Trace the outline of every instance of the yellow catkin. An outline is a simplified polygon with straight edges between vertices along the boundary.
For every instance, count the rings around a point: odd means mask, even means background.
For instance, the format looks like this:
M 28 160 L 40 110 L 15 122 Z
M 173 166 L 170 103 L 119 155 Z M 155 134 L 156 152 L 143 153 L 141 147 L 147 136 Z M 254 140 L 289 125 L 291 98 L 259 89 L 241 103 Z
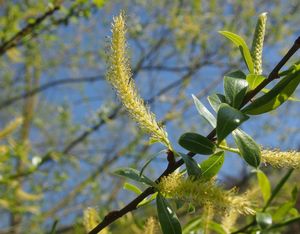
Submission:
M 263 44 L 264 40 L 265 32 L 267 17 L 267 13 L 265 12 L 261 14 L 260 14 L 257 22 L 255 31 L 253 39 L 251 51 L 251 55 L 253 60 L 254 66 L 254 74 L 258 75 L 262 74 L 262 60 Z
M 158 190 L 164 194 L 171 197 L 189 202 L 200 205 L 211 204 L 216 211 L 223 211 L 227 212 L 228 209 L 232 209 L 241 214 L 254 214 L 255 212 L 253 209 L 253 203 L 247 198 L 247 194 L 241 195 L 237 195 L 235 189 L 225 190 L 218 186 L 217 187 L 213 181 L 203 182 L 198 180 L 194 181 L 195 180 L 184 179 L 183 176 L 177 173 L 172 173 L 172 174 L 162 179 L 158 186 Z
M 22 124 L 23 120 L 21 117 L 19 117 L 9 123 L 4 129 L 0 131 L 0 140 L 8 136 L 9 135 L 17 128 Z
M 238 218 L 239 218 L 239 214 L 235 209 L 231 209 L 229 208 L 227 212 L 223 216 L 221 222 L 221 224 L 226 233 L 230 234 L 235 227 L 234 227 L 236 223 Z M 257 206 L 259 205 L 259 200 L 261 199 L 261 195 L 260 188 L 256 185 L 248 190 L 244 195 L 248 200 L 252 202 L 252 205 Z
M 234 226 L 236 222 L 238 217 L 239 217 L 239 214 L 233 210 L 229 210 L 227 214 L 224 215 L 222 219 L 221 224 L 226 233 L 231 233 L 231 230 Z
M 89 232 L 94 228 L 96 227 L 100 220 L 99 216 L 97 212 L 94 208 L 89 207 L 85 209 L 83 213 L 83 223 L 85 228 L 87 232 Z
M 106 77 L 108 82 L 113 86 L 117 93 L 121 101 L 133 120 L 137 122 L 143 131 L 150 135 L 152 142 L 161 142 L 171 150 L 171 146 L 167 136 L 167 133 L 157 122 L 154 115 L 145 104 L 143 99 L 140 96 L 135 86 L 135 84 L 132 78 L 132 74 L 127 55 L 126 34 L 126 29 L 124 17 L 123 13 L 115 18 L 112 27 L 112 34 L 110 51 L 108 61 L 109 66 L 108 71 Z
M 262 153 L 262 162 L 269 164 L 274 167 L 283 167 L 296 168 L 300 168 L 300 152 L 295 151 L 291 151 L 281 152 L 280 150 L 276 149 L 272 150 L 263 150 Z
M 158 227 L 157 222 L 153 217 L 149 217 L 146 222 L 144 230 L 144 234 L 156 234 L 158 230 Z
M 214 215 L 214 206 L 213 208 L 212 204 L 208 203 L 204 205 L 203 212 L 203 222 L 204 222 L 203 224 L 204 234 L 208 234 L 210 233 L 209 224 L 213 219 Z

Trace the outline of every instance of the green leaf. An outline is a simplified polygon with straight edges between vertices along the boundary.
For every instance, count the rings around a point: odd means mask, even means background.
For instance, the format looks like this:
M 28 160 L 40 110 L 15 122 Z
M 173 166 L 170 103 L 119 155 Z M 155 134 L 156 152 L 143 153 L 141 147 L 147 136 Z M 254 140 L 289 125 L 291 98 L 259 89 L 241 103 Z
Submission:
M 243 58 L 250 73 L 254 73 L 254 66 L 251 55 L 250 51 L 246 43 L 242 37 L 238 35 L 231 32 L 225 31 L 219 31 L 220 35 L 221 34 L 230 40 L 237 46 L 238 46 L 241 52 Z
M 216 149 L 216 145 L 205 137 L 199 134 L 195 133 L 187 132 L 180 136 L 178 143 L 184 148 L 194 153 L 208 155 L 213 154 Z
M 203 181 L 207 181 L 209 180 L 217 174 L 221 168 L 224 162 L 224 151 L 220 151 L 211 156 L 207 159 L 201 162 L 200 164 L 202 171 L 201 179 L 205 180 Z
M 249 89 L 250 90 L 254 90 L 262 81 L 266 79 L 265 77 L 261 75 L 249 74 L 246 77 L 247 83 L 248 81 Z
M 202 224 L 202 219 L 198 216 L 188 221 L 188 223 L 184 226 L 183 230 L 183 234 L 189 234 L 195 232 L 193 231 L 197 231 L 201 228 Z
M 135 181 L 140 182 L 147 184 L 151 186 L 155 186 L 155 182 L 150 179 L 147 177 L 143 175 L 141 176 L 139 176 L 139 171 L 136 170 L 132 168 L 119 168 L 121 169 L 117 169 L 114 173 L 117 175 L 129 178 Z
M 228 105 L 229 104 L 222 103 L 219 108 L 217 115 L 217 125 L 216 130 L 218 139 L 218 143 L 222 142 L 222 140 L 226 138 L 230 133 L 248 119 L 249 119 L 249 117 L 238 110 Z
M 221 103 L 226 103 L 226 99 L 224 95 L 220 94 L 213 94 L 209 96 L 208 95 L 208 100 L 212 108 L 213 108 L 216 113 Z
M 56 234 L 57 232 L 57 225 L 59 221 L 60 220 L 55 219 L 52 225 L 50 232 L 47 234 Z
M 185 234 L 198 233 L 203 227 L 204 222 L 203 221 L 201 218 L 197 217 L 191 220 L 184 226 L 183 230 L 183 234 Z M 212 233 L 225 234 L 227 233 L 221 225 L 213 221 L 209 221 L 208 224 L 210 230 L 215 231 Z
M 269 213 L 257 212 L 256 215 L 256 221 L 259 226 L 263 229 L 265 229 L 271 226 L 272 224 L 272 217 Z
M 194 102 L 195 105 L 199 113 L 211 126 L 215 128 L 216 126 L 216 120 L 215 118 L 211 113 L 200 101 L 196 96 L 192 95 Z
M 253 101 L 252 103 L 245 107 L 242 111 L 247 114 L 256 115 L 257 115 L 271 111 L 276 109 L 277 108 L 289 98 L 293 93 L 299 84 L 300 82 L 300 71 L 298 71 L 298 72 L 290 74 L 283 78 L 267 93 Z
M 294 169 L 289 169 L 287 172 L 281 179 L 277 184 L 273 191 L 272 192 L 272 193 L 266 204 L 264 209 L 268 207 L 269 205 L 273 200 L 282 188 L 283 186 L 287 181 L 291 175 L 293 173 Z
M 160 155 L 158 154 L 164 153 L 162 152 L 166 153 L 166 150 L 162 150 L 160 151 L 157 153 L 156 153 L 148 160 L 146 162 L 142 168 L 139 174 L 140 178 L 142 176 L 144 171 L 149 164 L 156 158 Z
M 266 204 L 271 196 L 271 185 L 268 178 L 261 170 L 257 170 L 257 177 L 259 185 L 260 188 L 265 202 Z
M 148 198 L 148 197 L 142 200 L 137 206 L 138 207 L 144 206 L 148 204 L 155 199 L 156 199 L 158 192 L 157 192 L 153 194 Z
M 272 214 L 272 218 L 275 222 L 278 221 L 284 220 L 287 216 L 290 210 L 294 207 L 295 203 L 290 201 L 289 201 L 285 203 L 276 208 L 276 209 L 273 215 Z
M 246 76 L 242 71 L 238 70 L 230 73 L 224 76 L 224 91 L 227 102 L 228 103 L 233 107 L 235 108 L 239 108 L 243 100 L 247 90 L 248 86 L 248 84 L 246 80 Z
M 178 152 L 179 156 L 181 156 L 186 166 L 187 172 L 189 176 L 194 178 L 196 179 L 200 178 L 201 174 L 202 174 L 201 167 L 199 167 L 196 161 L 191 157 L 185 154 L 181 153 Z
M 213 230 L 214 232 L 215 233 L 222 234 L 226 234 L 229 233 L 225 231 L 222 225 L 216 222 L 212 221 L 210 221 L 209 224 L 209 229 Z
M 233 136 L 236 144 L 237 145 L 241 155 L 248 164 L 256 168 L 260 165 L 261 159 L 261 153 L 260 148 L 254 140 L 247 134 L 241 130 L 237 129 L 232 132 Z
M 164 234 L 180 234 L 182 233 L 181 226 L 176 214 L 166 200 L 159 192 L 156 198 L 157 208 L 158 217 L 162 230 Z
M 133 192 L 138 195 L 142 193 L 142 192 L 139 188 L 134 185 L 129 183 L 125 183 L 123 186 L 123 189 L 125 189 Z

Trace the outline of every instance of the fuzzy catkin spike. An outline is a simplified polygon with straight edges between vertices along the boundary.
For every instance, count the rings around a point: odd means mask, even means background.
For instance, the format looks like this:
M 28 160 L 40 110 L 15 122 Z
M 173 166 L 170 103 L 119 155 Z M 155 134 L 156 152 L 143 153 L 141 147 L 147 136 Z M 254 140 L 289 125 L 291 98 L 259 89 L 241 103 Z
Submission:
M 108 71 L 106 75 L 107 81 L 113 86 L 117 93 L 121 101 L 133 120 L 137 122 L 142 130 L 146 133 L 150 135 L 152 142 L 160 142 L 170 149 L 172 149 L 169 141 L 167 136 L 167 132 L 156 122 L 155 116 L 149 109 L 145 104 L 143 99 L 140 96 L 135 86 L 135 84 L 132 78 L 132 74 L 130 66 L 129 59 L 127 55 L 126 34 L 126 29 L 124 17 L 124 13 L 122 13 L 115 18 L 112 27 L 112 34 L 110 51 L 108 61 Z
M 146 222 L 144 230 L 144 234 L 156 234 L 158 230 L 158 226 L 157 222 L 153 217 L 149 217 Z
M 23 120 L 23 118 L 21 117 L 19 117 L 9 123 L 4 129 L 0 131 L 0 140 L 8 136 L 9 135 L 17 128 L 22 124 Z
M 262 162 L 269 164 L 274 167 L 281 167 L 296 168 L 300 168 L 300 152 L 294 151 L 292 151 L 282 152 L 277 149 L 273 150 L 263 150 L 262 153 Z
M 216 211 L 223 210 L 227 213 L 227 211 L 231 209 L 240 214 L 254 214 L 255 212 L 253 209 L 253 201 L 249 201 L 247 194 L 237 195 L 234 189 L 228 191 L 221 188 L 215 185 L 214 181 L 204 182 L 199 180 L 193 181 L 195 180 L 184 179 L 183 176 L 177 173 L 173 173 L 168 176 L 163 178 L 162 179 L 157 188 L 159 191 L 165 195 L 188 202 L 191 202 L 198 205 L 202 205 L 211 204 Z
M 99 216 L 97 212 L 94 208 L 90 207 L 89 207 L 85 209 L 83 213 L 83 223 L 86 230 L 88 232 L 92 230 L 96 227 L 100 220 Z
M 265 32 L 267 17 L 267 12 L 265 12 L 261 14 L 260 15 L 257 22 L 255 31 L 253 39 L 251 51 L 251 55 L 253 60 L 254 66 L 254 74 L 258 75 L 262 74 L 262 60 L 263 44 L 264 40 Z

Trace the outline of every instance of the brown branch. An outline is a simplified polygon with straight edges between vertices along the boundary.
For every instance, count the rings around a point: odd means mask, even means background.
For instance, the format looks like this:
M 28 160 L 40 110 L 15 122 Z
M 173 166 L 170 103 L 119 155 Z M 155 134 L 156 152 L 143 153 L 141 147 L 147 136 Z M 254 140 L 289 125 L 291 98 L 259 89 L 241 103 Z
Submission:
M 22 29 L 9 39 L 1 44 L 0 47 L 0 56 L 2 55 L 8 50 L 14 47 L 19 44 L 20 41 L 26 36 L 33 32 L 37 26 L 38 26 L 48 17 L 52 15 L 58 10 L 60 9 L 60 6 L 56 5 L 58 6 L 55 6 L 46 12 L 42 15 L 36 18 L 33 23 L 29 23 Z
M 133 200 L 120 210 L 110 212 L 104 217 L 103 221 L 98 224 L 93 230 L 88 233 L 90 234 L 96 234 L 109 225 L 127 213 L 137 209 L 138 204 L 142 201 L 147 197 L 155 192 L 155 187 L 149 187 L 141 194 Z M 298 37 L 291 48 L 287 53 L 275 67 L 270 74 L 267 79 L 263 81 L 260 85 L 251 92 L 246 95 L 242 104 L 240 108 L 241 108 L 245 105 L 258 93 L 267 85 L 274 80 L 278 78 L 278 72 L 284 65 L 300 47 L 300 37 Z M 166 169 L 159 177 L 155 182 L 158 183 L 160 182 L 161 178 L 170 174 L 173 172 L 183 164 L 183 160 L 181 158 L 171 166 L 168 165 Z M 215 129 L 206 137 L 210 140 L 212 140 L 216 134 L 216 130 Z M 190 152 L 188 154 L 191 158 L 197 154 Z
M 103 80 L 103 76 L 91 76 L 91 77 L 71 78 L 67 78 L 55 80 L 40 86 L 36 88 L 30 90 L 22 94 L 17 95 L 1 102 L 0 105 L 0 110 L 20 100 L 28 98 L 35 95 L 36 94 L 44 91 L 50 88 L 61 85 L 68 84 L 80 83 L 89 82 L 94 82 L 98 81 Z

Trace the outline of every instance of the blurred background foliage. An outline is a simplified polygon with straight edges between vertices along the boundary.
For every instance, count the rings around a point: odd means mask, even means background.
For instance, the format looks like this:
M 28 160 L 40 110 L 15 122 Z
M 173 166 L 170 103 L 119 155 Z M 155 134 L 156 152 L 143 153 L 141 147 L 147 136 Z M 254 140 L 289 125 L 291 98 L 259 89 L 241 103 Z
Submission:
M 149 146 L 147 139 L 127 116 L 105 80 L 107 42 L 112 19 L 122 8 L 127 14 L 128 39 L 134 78 L 140 91 L 152 110 L 165 125 L 174 146 L 179 148 L 176 142 L 181 133 L 192 130 L 206 134 L 210 130 L 197 115 L 191 99 L 192 92 L 206 104 L 206 96 L 214 91 L 222 90 L 222 75 L 227 72 L 239 68 L 241 60 L 239 52 L 218 34 L 218 30 L 227 30 L 242 35 L 249 45 L 254 31 L 257 15 L 263 12 L 268 11 L 268 21 L 264 54 L 264 75 L 268 73 L 299 34 L 300 2 L 296 0 L 283 1 L 278 0 L 242 1 L 161 0 L 157 1 L 135 0 L 112 1 L 98 0 L 54 1 L 35 0 L 9 1 L 1 0 L 0 5 L 0 119 L 1 129 L 11 128 L 1 139 L 0 156 L 0 233 L 49 233 L 55 224 L 57 233 L 83 233 L 82 214 L 85 207 L 95 207 L 99 212 L 100 219 L 109 211 L 118 208 L 136 195 L 132 192 L 122 190 L 125 181 L 110 174 L 118 166 L 131 166 L 140 169 L 153 153 L 161 149 L 158 145 Z M 300 140 L 298 103 L 290 102 L 272 113 L 250 121 L 245 127 L 265 148 L 298 149 Z M 236 186 L 243 190 L 253 179 L 249 170 L 238 158 L 228 155 L 221 175 L 218 179 L 228 187 Z M 147 217 L 153 213 L 153 207 L 149 206 L 125 217 L 111 226 L 107 232 L 118 233 L 141 233 Z M 146 173 L 154 178 L 166 167 L 163 155 L 152 162 Z M 278 169 L 274 174 L 272 168 L 265 168 L 273 181 L 278 180 Z M 189 220 L 192 215 L 179 211 L 180 220 Z M 286 189 L 287 195 L 293 187 L 292 181 Z M 300 229 L 296 225 L 286 232 Z M 294 175 L 296 182 L 300 173 Z

